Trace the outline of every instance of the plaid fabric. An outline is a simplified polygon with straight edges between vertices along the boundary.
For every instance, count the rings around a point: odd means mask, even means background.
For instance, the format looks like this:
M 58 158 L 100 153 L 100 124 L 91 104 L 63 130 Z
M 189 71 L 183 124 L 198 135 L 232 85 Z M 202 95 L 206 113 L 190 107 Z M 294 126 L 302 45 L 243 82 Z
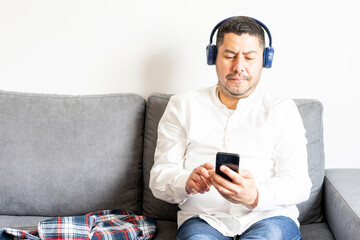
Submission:
M 103 211 L 94 212 L 83 216 L 63 217 L 57 217 L 39 223 L 38 230 L 32 232 L 28 232 L 16 229 L 6 228 L 0 230 L 0 240 L 21 239 L 26 239 L 35 240 L 44 239 L 48 240 L 52 239 L 65 240 L 82 240 L 86 239 L 103 240 L 129 240 L 134 239 L 145 240 L 150 239 L 154 236 L 156 229 L 156 223 L 154 219 L 148 217 L 136 215 L 130 211 L 124 210 L 105 210 Z

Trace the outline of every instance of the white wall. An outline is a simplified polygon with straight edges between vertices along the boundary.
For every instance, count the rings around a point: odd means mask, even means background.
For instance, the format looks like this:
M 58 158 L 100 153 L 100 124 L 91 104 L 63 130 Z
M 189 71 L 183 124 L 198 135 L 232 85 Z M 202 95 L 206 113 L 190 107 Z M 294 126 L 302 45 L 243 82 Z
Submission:
M 209 86 L 216 83 L 214 67 L 206 66 L 205 51 L 212 28 L 221 20 L 229 16 L 240 15 L 252 16 L 264 22 L 271 30 L 275 52 L 273 68 L 263 71 L 261 86 L 271 92 L 296 98 L 313 98 L 321 100 L 324 106 L 325 145 L 326 167 L 345 167 L 360 168 L 359 154 L 360 118 L 358 103 L 360 56 L 359 44 L 360 42 L 358 4 L 356 0 L 318 0 L 288 1 L 232 0 L 226 1 L 204 0 L 200 1 L 186 0 L 178 1 L 162 0 L 116 1 L 34 0 L 10 1 L 0 0 L 0 89 L 13 91 L 66 94 L 93 94 L 123 92 L 134 92 L 146 97 L 152 92 L 176 93 L 181 91 Z

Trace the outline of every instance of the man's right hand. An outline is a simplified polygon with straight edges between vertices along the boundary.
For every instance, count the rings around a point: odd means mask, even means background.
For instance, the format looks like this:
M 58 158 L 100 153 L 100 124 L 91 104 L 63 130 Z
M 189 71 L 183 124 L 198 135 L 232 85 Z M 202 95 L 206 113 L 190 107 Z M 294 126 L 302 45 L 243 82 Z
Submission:
M 211 186 L 212 186 L 210 179 L 209 171 L 212 170 L 212 171 L 216 168 L 210 163 L 205 163 L 198 167 L 193 170 L 188 179 L 186 183 L 185 189 L 188 194 L 194 194 L 199 193 L 204 194 L 204 193 L 209 191 Z

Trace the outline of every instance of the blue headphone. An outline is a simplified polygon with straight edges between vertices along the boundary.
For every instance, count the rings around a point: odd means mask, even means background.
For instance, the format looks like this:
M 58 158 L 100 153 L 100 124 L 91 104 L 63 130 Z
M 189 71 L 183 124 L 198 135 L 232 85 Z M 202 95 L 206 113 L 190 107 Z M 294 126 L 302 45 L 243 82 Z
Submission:
M 260 21 L 253 18 L 252 19 L 264 28 L 269 38 L 269 47 L 264 48 L 263 57 L 263 67 L 266 68 L 271 68 L 273 59 L 274 51 L 272 47 L 272 39 L 271 34 L 269 30 L 266 26 L 266 25 L 261 22 Z M 212 43 L 213 36 L 222 23 L 229 19 L 233 18 L 235 17 L 231 17 L 226 19 L 225 19 L 218 23 L 214 28 L 211 33 L 210 38 L 210 42 L 206 49 L 207 57 L 207 64 L 210 65 L 215 65 L 216 61 L 217 52 L 217 48 L 215 44 L 214 46 Z

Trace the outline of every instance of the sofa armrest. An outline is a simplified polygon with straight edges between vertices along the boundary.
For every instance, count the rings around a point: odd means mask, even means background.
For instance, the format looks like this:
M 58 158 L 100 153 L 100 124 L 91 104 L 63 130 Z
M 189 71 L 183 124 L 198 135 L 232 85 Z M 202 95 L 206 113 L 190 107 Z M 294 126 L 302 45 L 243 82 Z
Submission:
M 324 188 L 324 214 L 331 231 L 336 239 L 346 240 L 349 239 L 357 239 L 360 235 L 360 169 L 328 169 L 325 171 Z

